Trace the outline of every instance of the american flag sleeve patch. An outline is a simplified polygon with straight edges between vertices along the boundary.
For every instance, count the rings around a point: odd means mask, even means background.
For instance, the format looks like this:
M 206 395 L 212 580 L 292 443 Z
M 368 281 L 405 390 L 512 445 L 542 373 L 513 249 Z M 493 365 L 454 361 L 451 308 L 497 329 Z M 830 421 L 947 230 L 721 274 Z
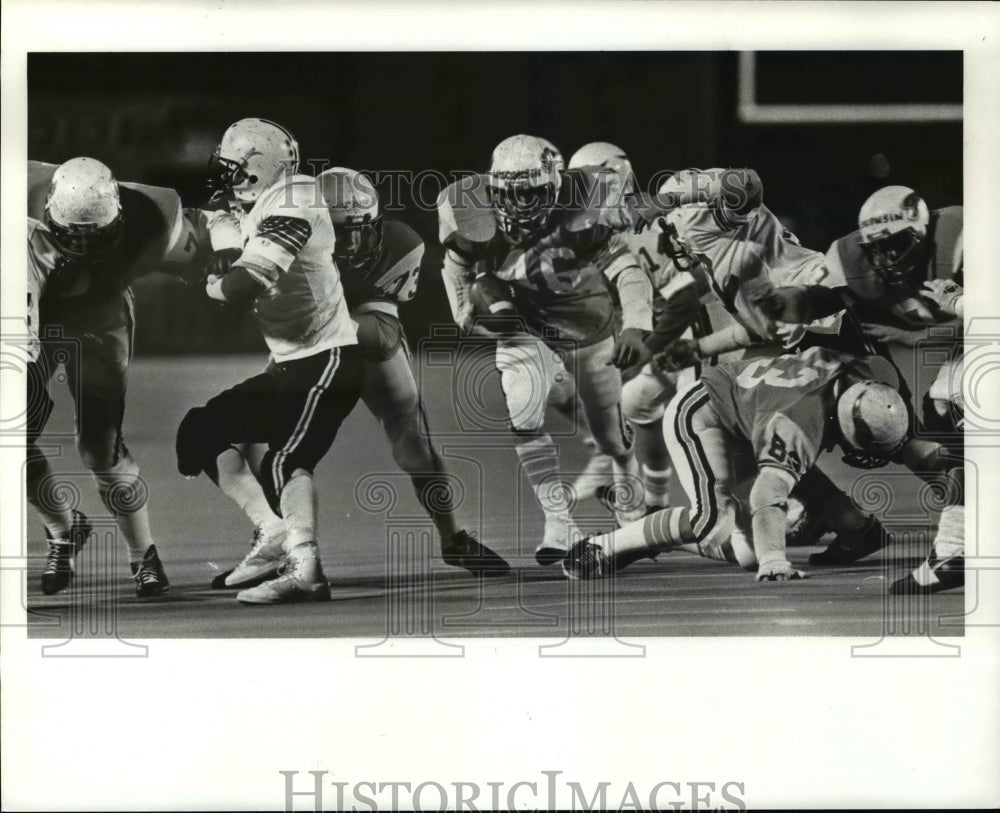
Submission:
M 262 221 L 255 236 L 249 240 L 244 250 L 244 257 L 260 265 L 271 264 L 287 271 L 290 265 L 312 235 L 312 227 L 306 219 L 284 216 L 269 216 Z

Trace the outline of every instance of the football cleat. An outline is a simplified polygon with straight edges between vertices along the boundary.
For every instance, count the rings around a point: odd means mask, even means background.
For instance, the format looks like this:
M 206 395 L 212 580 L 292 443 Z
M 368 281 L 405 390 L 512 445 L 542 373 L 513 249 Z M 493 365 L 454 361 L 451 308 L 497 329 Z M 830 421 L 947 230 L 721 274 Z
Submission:
M 555 564 L 564 558 L 573 541 L 581 536 L 580 532 L 572 518 L 567 515 L 553 515 L 546 516 L 544 535 L 542 543 L 536 548 L 535 557 L 538 564 L 544 566 Z
M 876 517 L 870 516 L 863 528 L 857 531 L 848 533 L 844 532 L 839 533 L 826 550 L 810 555 L 809 560 L 810 565 L 846 565 L 857 561 L 883 548 L 887 543 L 886 535 L 881 524 Z
M 578 542 L 568 551 L 561 565 L 564 575 L 568 578 L 576 580 L 598 579 L 611 575 L 612 567 L 608 556 L 601 547 L 585 539 Z
M 928 559 L 913 571 L 890 585 L 889 595 L 920 594 L 931 594 L 964 586 L 964 555 L 956 555 L 941 559 L 932 551 Z
M 284 571 L 279 577 L 238 593 L 236 599 L 243 604 L 263 605 L 325 601 L 331 600 L 329 584 L 322 570 L 315 545 L 298 545 L 288 556 L 288 563 Z
M 451 536 L 447 542 L 442 541 L 441 551 L 443 560 L 447 564 L 469 570 L 474 575 L 485 577 L 496 577 L 506 575 L 510 570 L 510 566 L 507 561 L 477 540 L 475 536 L 469 532 L 461 530 Z
M 162 563 L 159 558 L 154 544 L 149 546 L 142 559 L 138 562 L 130 563 L 132 574 L 136 584 L 136 596 L 141 597 L 150 597 L 164 594 L 169 591 L 169 583 Z
M 251 549 L 244 558 L 224 579 L 224 586 L 230 588 L 246 588 L 258 585 L 267 580 L 276 577 L 285 561 L 285 553 L 283 547 L 287 532 L 283 523 L 277 530 L 267 533 L 262 526 L 255 527 Z
M 54 540 L 46 529 L 45 533 L 49 543 L 49 551 L 47 561 L 41 579 L 42 592 L 46 595 L 52 595 L 66 588 L 71 583 L 75 570 L 75 556 L 84 546 L 92 530 L 92 526 L 84 513 L 73 509 L 72 520 L 68 541 Z

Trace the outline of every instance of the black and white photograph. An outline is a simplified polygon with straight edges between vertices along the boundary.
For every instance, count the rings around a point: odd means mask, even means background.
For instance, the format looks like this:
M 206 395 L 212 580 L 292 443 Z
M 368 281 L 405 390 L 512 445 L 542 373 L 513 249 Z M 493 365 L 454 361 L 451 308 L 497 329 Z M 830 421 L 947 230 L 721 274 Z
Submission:
M 996 481 L 998 426 L 995 196 L 1000 18 L 991 4 L 853 3 L 704 3 L 487 4 L 458 13 L 443 5 L 177 4 L 71 6 L 11 2 L 3 65 L 3 484 L 4 809 L 583 810 L 995 805 L 998 708 Z M 49 23 L 51 43 L 29 23 Z

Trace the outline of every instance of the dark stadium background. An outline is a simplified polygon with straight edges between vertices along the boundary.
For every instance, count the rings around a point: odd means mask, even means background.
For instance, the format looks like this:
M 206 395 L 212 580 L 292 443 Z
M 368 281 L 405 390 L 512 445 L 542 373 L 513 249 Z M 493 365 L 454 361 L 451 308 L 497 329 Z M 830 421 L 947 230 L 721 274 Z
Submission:
M 853 228 L 858 207 L 867 195 L 884 183 L 902 183 L 920 190 L 932 208 L 962 201 L 962 123 L 956 122 L 746 125 L 737 119 L 737 54 L 733 53 L 536 53 L 34 53 L 28 58 L 29 158 L 54 162 L 85 154 L 105 161 L 121 179 L 175 187 L 189 206 L 205 203 L 204 165 L 227 124 L 243 116 L 276 119 L 296 133 L 304 158 L 384 173 L 426 173 L 421 188 L 381 189 L 396 205 L 393 214 L 414 226 L 429 244 L 420 293 L 403 314 L 411 339 L 427 333 L 430 323 L 451 321 L 440 279 L 435 213 L 412 202 L 415 196 L 431 203 L 441 184 L 430 172 L 484 171 L 494 144 L 510 134 L 525 132 L 548 137 L 569 157 L 583 142 L 611 140 L 626 149 L 642 182 L 658 172 L 692 166 L 754 166 L 765 181 L 765 200 L 807 246 L 824 251 L 833 239 Z M 962 102 L 962 60 L 959 52 L 820 52 L 763 54 L 758 66 L 759 103 L 833 104 L 958 103 Z M 252 320 L 219 310 L 198 293 L 158 274 L 137 283 L 138 318 L 137 350 L 142 353 L 264 350 Z

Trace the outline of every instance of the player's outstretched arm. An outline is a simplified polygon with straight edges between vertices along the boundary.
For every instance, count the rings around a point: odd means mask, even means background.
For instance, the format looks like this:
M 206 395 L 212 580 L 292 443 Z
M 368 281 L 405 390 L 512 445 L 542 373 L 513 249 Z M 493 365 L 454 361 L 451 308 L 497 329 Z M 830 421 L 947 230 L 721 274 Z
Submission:
M 700 312 L 700 294 L 695 284 L 689 284 L 676 291 L 666 300 L 665 305 L 654 326 L 652 333 L 646 340 L 646 349 L 653 354 L 661 352 L 671 343 L 680 338 L 684 331 L 697 320 Z
M 474 317 L 474 308 L 472 302 L 471 291 L 474 278 L 474 264 L 449 247 L 445 254 L 442 270 L 442 278 L 453 318 L 461 330 L 468 331 L 472 329 Z

